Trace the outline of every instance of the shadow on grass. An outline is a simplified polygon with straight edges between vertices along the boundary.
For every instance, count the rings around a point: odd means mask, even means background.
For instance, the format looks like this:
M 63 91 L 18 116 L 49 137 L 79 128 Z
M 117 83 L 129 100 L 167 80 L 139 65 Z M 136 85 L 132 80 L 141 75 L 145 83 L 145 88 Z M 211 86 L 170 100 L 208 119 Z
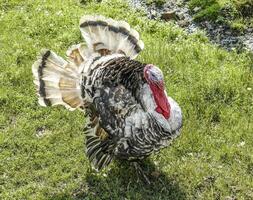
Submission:
M 137 175 L 133 166 L 129 165 L 129 163 L 117 163 L 109 170 L 104 173 L 103 172 L 98 174 L 93 172 L 88 173 L 86 180 L 86 184 L 76 190 L 72 197 L 73 199 L 113 199 L 117 200 L 136 199 L 144 199 L 146 200 L 151 199 L 182 200 L 186 199 L 186 195 L 181 189 L 176 181 L 171 178 L 169 178 L 161 172 L 157 172 L 156 168 L 152 162 L 147 159 L 144 163 L 144 170 L 150 176 L 151 185 L 147 185 L 139 179 Z M 152 176 L 149 174 L 154 174 Z

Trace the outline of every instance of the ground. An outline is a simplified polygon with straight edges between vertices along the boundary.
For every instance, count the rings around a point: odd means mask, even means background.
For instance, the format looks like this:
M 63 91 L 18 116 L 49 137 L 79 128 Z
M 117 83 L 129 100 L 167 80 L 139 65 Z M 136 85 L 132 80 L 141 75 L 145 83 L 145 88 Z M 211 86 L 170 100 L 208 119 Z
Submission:
M 99 3 L 62 0 L 49 1 L 31 0 L 24 1 L 18 0 L 1 0 L 0 5 L 0 108 L 0 199 L 50 199 L 54 200 L 67 199 L 146 199 L 203 199 L 207 200 L 218 199 L 253 199 L 253 78 L 253 58 L 252 53 L 245 52 L 240 54 L 233 52 L 228 52 L 211 44 L 203 33 L 196 33 L 189 36 L 182 30 L 169 23 L 148 20 L 142 12 L 135 13 L 122 1 L 116 0 Z M 151 156 L 145 163 L 146 171 L 153 174 L 151 186 L 147 186 L 137 179 L 134 169 L 126 163 L 115 162 L 107 169 L 99 173 L 92 171 L 84 151 L 84 141 L 83 128 L 86 120 L 80 111 L 70 112 L 61 107 L 45 108 L 38 105 L 32 76 L 31 67 L 41 49 L 48 48 L 64 56 L 66 49 L 71 45 L 82 41 L 78 26 L 78 22 L 81 16 L 88 13 L 98 13 L 113 18 L 126 20 L 141 33 L 146 48 L 137 59 L 159 66 L 164 72 L 168 94 L 178 101 L 184 113 L 184 125 L 181 136 L 170 147 L 163 150 L 158 154 Z
M 199 21 L 208 20 L 215 21 L 219 22 L 223 24 L 225 23 L 233 29 L 244 32 L 248 28 L 253 28 L 253 0 L 174 0 L 177 2 L 186 2 L 188 3 L 194 17 L 195 21 Z M 161 6 L 167 2 L 166 0 L 147 0 L 143 2 L 145 2 L 149 5 L 154 4 L 158 6 Z
M 196 21 L 201 21 L 206 19 L 210 20 L 219 21 L 228 24 L 231 28 L 236 30 L 243 31 L 248 28 L 253 28 L 253 1 L 251 0 L 189 0 L 189 5 L 193 12 L 194 12 L 194 8 L 198 8 L 196 12 L 195 13 L 194 17 Z

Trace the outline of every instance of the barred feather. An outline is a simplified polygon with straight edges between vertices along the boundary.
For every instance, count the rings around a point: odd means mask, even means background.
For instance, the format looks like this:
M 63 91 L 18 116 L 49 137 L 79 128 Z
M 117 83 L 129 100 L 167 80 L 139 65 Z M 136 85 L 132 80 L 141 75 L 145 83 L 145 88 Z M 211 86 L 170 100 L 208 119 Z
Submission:
M 96 115 L 95 114 L 94 109 L 92 106 L 88 108 L 88 112 L 90 113 L 89 120 L 90 121 L 87 126 L 85 131 L 86 137 L 86 153 L 90 161 L 93 165 L 96 170 L 100 170 L 109 165 L 113 158 L 113 144 L 111 140 L 109 140 L 109 134 L 102 128 Z
M 83 36 L 88 46 L 89 50 L 94 52 L 98 52 L 102 55 L 106 55 L 116 53 L 120 53 L 125 55 L 133 59 L 141 52 L 144 47 L 144 43 L 139 39 L 139 33 L 135 30 L 130 28 L 129 24 L 124 21 L 116 21 L 110 18 L 106 18 L 102 16 L 86 16 L 81 17 L 80 24 L 80 29 Z
M 43 106 L 47 106 L 62 105 L 71 110 L 82 107 L 83 105 L 83 101 L 81 96 L 80 83 L 80 76 L 78 72 L 78 68 L 76 65 L 69 63 L 62 58 L 58 56 L 53 52 L 48 50 L 44 50 L 39 57 L 37 61 L 33 64 L 32 69 L 34 77 L 34 82 L 37 88 L 39 99 L 39 104 Z

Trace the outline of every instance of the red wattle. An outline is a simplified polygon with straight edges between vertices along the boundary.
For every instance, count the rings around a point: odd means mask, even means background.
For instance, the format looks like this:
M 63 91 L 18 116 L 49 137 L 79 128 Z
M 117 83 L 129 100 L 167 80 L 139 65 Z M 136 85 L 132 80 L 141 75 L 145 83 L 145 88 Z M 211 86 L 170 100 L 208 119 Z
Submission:
M 163 87 L 158 87 L 158 86 L 154 84 L 150 84 L 150 88 L 153 94 L 154 98 L 155 101 L 157 106 L 156 111 L 161 114 L 167 119 L 169 119 L 170 115 L 170 105 L 168 101 L 167 97 L 164 91 Z

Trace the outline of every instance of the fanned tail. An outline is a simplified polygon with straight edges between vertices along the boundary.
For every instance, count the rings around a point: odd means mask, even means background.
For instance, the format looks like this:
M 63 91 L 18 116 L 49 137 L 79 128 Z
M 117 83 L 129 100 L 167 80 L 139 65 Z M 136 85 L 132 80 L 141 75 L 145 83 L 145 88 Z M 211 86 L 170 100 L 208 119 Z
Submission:
M 81 18 L 80 23 L 80 29 L 83 36 L 87 44 L 88 48 L 90 52 L 99 52 L 102 56 L 110 54 L 117 53 L 123 54 L 133 59 L 137 57 L 137 55 L 141 52 L 144 47 L 144 43 L 140 39 L 139 34 L 136 30 L 132 29 L 128 23 L 124 21 L 117 21 L 110 18 L 106 18 L 102 16 L 88 16 L 86 15 Z
M 44 50 L 41 54 L 36 62 L 32 65 L 32 70 L 34 77 L 34 82 L 37 87 L 37 91 L 39 98 L 39 105 L 46 106 L 63 105 L 67 108 L 71 110 L 78 108 L 82 108 L 84 105 L 81 95 L 80 80 L 80 75 L 78 71 L 78 66 L 73 63 L 69 63 L 59 56 L 58 56 L 53 52 L 49 50 Z

